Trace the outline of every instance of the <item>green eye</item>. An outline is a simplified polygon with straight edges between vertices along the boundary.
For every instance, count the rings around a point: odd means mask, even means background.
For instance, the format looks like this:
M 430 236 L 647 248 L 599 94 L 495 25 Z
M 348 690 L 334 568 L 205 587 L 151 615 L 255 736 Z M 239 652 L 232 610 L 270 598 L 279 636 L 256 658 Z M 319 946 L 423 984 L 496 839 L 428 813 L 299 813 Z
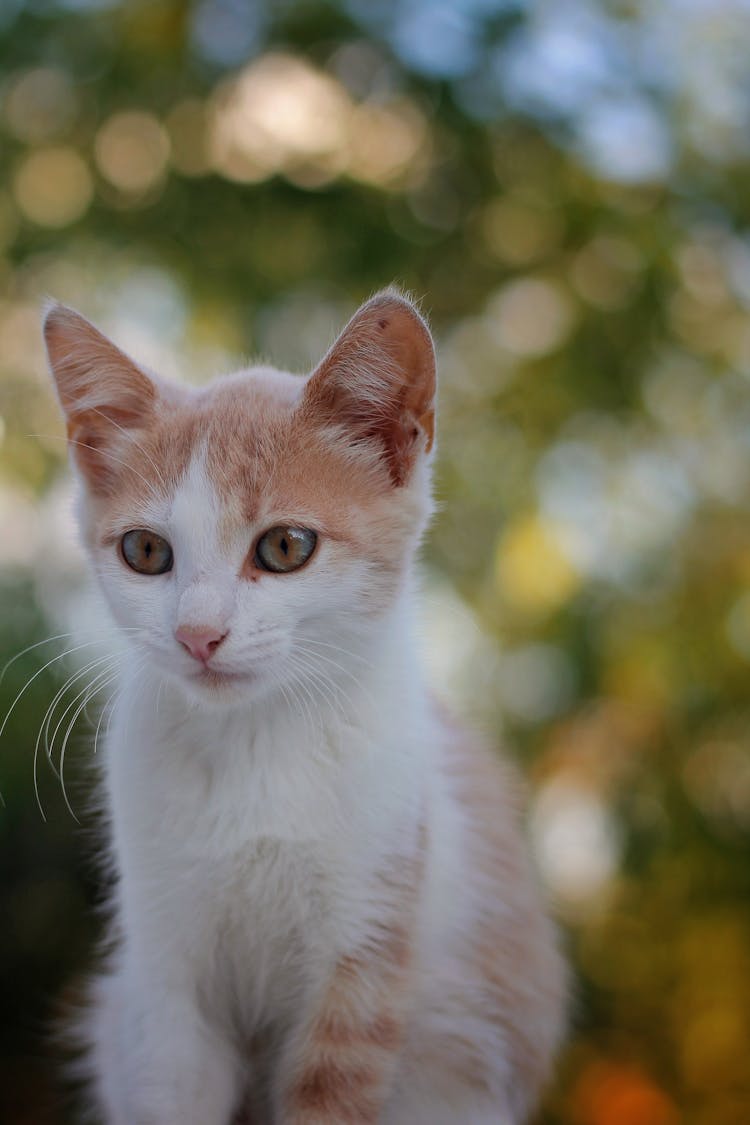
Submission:
M 145 529 L 136 529 L 125 533 L 121 540 L 121 550 L 123 558 L 129 567 L 140 574 L 156 575 L 161 574 L 171 570 L 173 563 L 173 554 L 170 544 L 164 539 L 152 531 Z
M 300 568 L 307 562 L 314 550 L 317 540 L 317 534 L 308 528 L 273 527 L 263 535 L 257 543 L 255 562 L 262 569 L 276 573 L 289 572 Z

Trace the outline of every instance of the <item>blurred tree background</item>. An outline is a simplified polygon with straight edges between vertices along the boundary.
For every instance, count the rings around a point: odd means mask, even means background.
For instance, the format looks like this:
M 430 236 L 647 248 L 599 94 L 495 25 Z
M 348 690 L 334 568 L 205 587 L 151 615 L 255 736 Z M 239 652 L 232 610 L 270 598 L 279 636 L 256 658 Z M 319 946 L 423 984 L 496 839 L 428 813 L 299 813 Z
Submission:
M 136 357 L 163 373 L 200 381 L 261 354 L 295 370 L 308 369 L 361 298 L 395 279 L 422 297 L 438 338 L 442 377 L 438 516 L 426 551 L 425 642 L 434 677 L 455 708 L 481 722 L 519 758 L 531 781 L 529 823 L 542 874 L 556 902 L 577 976 L 573 1035 L 540 1118 L 551 1125 L 744 1125 L 750 1121 L 750 539 L 750 6 L 743 0 L 2 0 L 0 17 L 0 664 L 40 641 L 5 670 L 0 716 L 24 688 L 0 736 L 1 927 L 0 1121 L 7 1125 L 66 1122 L 47 1023 L 89 962 L 102 890 L 94 865 L 83 774 L 99 712 L 77 714 L 92 681 L 96 614 L 81 591 L 83 566 L 73 533 L 62 429 L 44 369 L 38 311 L 48 293 L 81 309 Z M 48 706 L 76 668 L 88 669 L 57 698 L 48 732 L 58 758 L 70 722 L 68 797 L 84 828 L 76 825 L 36 738 Z

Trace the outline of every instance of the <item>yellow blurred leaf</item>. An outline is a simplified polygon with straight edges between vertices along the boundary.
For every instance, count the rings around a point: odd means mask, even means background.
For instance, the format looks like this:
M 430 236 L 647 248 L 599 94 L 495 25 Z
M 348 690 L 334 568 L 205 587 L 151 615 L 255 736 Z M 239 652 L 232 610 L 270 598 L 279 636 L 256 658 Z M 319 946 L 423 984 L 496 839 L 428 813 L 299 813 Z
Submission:
M 544 614 L 559 608 L 575 594 L 581 582 L 581 576 L 563 551 L 552 523 L 536 515 L 526 515 L 513 522 L 500 539 L 496 552 L 496 579 L 505 598 L 521 611 Z

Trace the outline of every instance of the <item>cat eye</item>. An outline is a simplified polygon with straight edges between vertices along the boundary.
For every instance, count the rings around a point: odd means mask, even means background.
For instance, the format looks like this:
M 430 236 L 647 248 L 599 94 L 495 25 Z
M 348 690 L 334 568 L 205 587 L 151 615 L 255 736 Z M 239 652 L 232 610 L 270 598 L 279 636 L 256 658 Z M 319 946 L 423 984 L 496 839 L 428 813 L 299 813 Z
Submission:
M 310 529 L 280 526 L 272 528 L 261 537 L 256 546 L 255 563 L 262 569 L 276 573 L 290 572 L 303 566 L 311 556 L 317 543 L 317 534 Z
M 171 570 L 173 563 L 173 555 L 170 543 L 155 533 L 146 529 L 136 529 L 125 533 L 121 540 L 121 552 L 124 560 L 130 568 L 141 574 L 158 575 Z

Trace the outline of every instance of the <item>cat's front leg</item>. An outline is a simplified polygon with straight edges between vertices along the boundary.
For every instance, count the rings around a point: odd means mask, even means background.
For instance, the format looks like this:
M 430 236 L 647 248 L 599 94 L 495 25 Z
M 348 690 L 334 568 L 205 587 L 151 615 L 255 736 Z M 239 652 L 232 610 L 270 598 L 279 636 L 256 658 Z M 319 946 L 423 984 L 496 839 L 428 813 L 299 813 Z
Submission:
M 229 1125 L 240 1098 L 241 1069 L 230 1041 L 203 1018 L 189 992 L 115 974 L 98 980 L 91 1027 L 94 1085 L 106 1125 Z
M 411 934 L 406 923 L 395 922 L 382 928 L 358 949 L 340 956 L 316 1005 L 293 1037 L 282 1068 L 278 1120 L 283 1125 L 375 1125 L 391 1091 L 399 1061 L 410 1003 Z
M 346 920 L 350 938 L 309 993 L 308 1003 L 282 1054 L 275 1082 L 275 1125 L 376 1125 L 393 1089 L 412 1005 L 416 922 L 427 848 L 427 827 L 421 816 L 402 835 L 411 841 L 360 878 L 370 888 L 369 907 L 355 925 L 356 911 L 344 902 L 332 907 L 331 918 L 339 912 Z

